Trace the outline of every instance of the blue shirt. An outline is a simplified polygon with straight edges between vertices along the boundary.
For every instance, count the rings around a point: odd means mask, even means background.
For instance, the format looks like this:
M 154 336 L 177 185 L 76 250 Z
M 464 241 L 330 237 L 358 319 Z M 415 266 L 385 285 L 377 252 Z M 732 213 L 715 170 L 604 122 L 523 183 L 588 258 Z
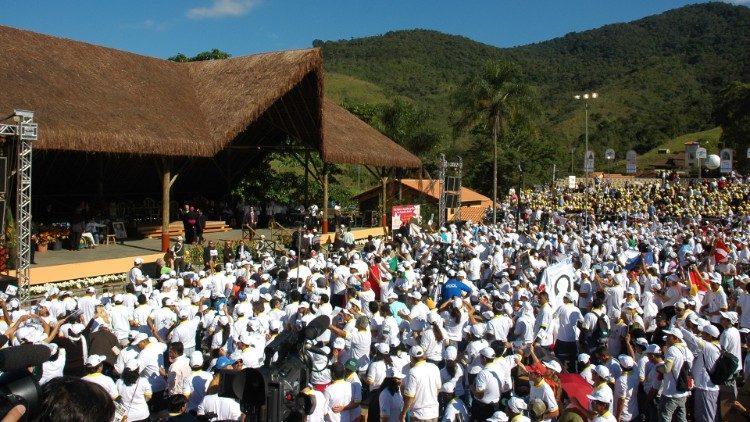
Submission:
M 462 282 L 456 279 L 450 279 L 442 286 L 441 294 L 443 301 L 449 300 L 455 297 L 462 297 L 462 292 L 466 292 L 471 295 L 472 289 Z
M 399 314 L 399 312 L 403 309 L 409 310 L 408 309 L 408 307 L 404 303 L 397 300 L 391 303 L 390 303 L 389 307 L 393 316 L 396 320 L 398 325 L 400 325 L 402 321 L 402 319 Z

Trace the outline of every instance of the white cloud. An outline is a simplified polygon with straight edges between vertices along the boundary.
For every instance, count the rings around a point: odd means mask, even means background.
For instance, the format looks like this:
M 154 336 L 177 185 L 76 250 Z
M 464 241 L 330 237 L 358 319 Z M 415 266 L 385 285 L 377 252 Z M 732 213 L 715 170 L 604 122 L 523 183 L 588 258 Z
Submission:
M 219 18 L 228 17 L 235 17 L 244 15 L 259 4 L 262 0 L 211 0 L 213 4 L 209 7 L 194 8 L 187 11 L 187 17 L 193 19 Z

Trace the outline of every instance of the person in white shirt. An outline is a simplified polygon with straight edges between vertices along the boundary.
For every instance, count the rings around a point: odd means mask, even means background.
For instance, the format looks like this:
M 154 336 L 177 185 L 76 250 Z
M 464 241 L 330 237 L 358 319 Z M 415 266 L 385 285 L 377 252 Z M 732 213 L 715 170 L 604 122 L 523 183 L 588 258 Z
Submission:
M 232 398 L 218 396 L 219 382 L 215 379 L 216 383 L 212 381 L 205 397 L 197 409 L 197 415 L 204 415 L 212 412 L 217 415 L 215 420 L 238 421 L 245 418 L 241 410 L 239 402 Z M 219 378 L 218 374 L 214 377 Z
M 379 421 L 384 422 L 400 422 L 401 409 L 403 408 L 404 400 L 400 390 L 404 378 L 404 374 L 399 369 L 389 368 L 386 374 L 382 389 L 378 397 L 378 403 Z
M 489 364 L 494 360 L 495 354 L 494 350 L 490 347 L 486 347 L 480 351 L 480 362 L 482 369 L 475 378 L 474 383 L 471 390 L 474 398 L 472 405 L 471 412 L 474 418 L 478 420 L 483 420 L 487 418 L 495 412 L 499 404 L 501 392 L 499 378 Z
M 201 321 L 200 318 L 195 317 L 189 309 L 181 309 L 179 313 L 180 322 L 172 329 L 169 335 L 169 339 L 172 343 L 177 342 L 182 343 L 185 355 L 190 356 L 195 349 L 196 345 L 196 334 Z
M 681 329 L 687 346 L 695 356 L 694 363 L 691 369 L 695 386 L 692 394 L 694 398 L 694 404 L 693 417 L 696 422 L 712 422 L 717 420 L 717 415 L 719 396 L 719 387 L 712 383 L 707 370 L 713 367 L 720 355 L 718 338 L 720 333 L 717 327 L 707 323 L 699 328 L 700 336 L 695 335 L 691 331 L 684 328 Z
M 555 356 L 560 360 L 563 365 L 567 367 L 569 372 L 576 373 L 576 358 L 578 354 L 578 331 L 577 326 L 579 322 L 583 320 L 583 316 L 580 311 L 575 305 L 577 297 L 576 291 L 566 292 L 563 298 L 563 304 L 555 312 L 555 316 L 558 321 L 557 338 L 555 345 Z
M 404 404 L 400 416 L 402 420 L 406 417 L 407 412 L 411 411 L 411 420 L 415 422 L 434 420 L 439 417 L 438 391 L 441 386 L 440 375 L 439 369 L 433 364 L 426 361 L 424 350 L 419 346 L 413 346 L 410 350 L 410 355 L 412 359 L 412 365 L 405 379 L 403 388 Z
M 131 328 L 131 323 L 133 320 L 133 310 L 123 305 L 124 297 L 122 294 L 117 294 L 114 298 L 115 305 L 109 310 L 109 314 L 113 332 L 122 346 L 128 345 L 128 335 Z
M 541 421 L 550 422 L 559 416 L 560 410 L 556 398 L 552 389 L 542 376 L 544 375 L 535 368 L 531 367 L 526 367 L 529 377 L 530 386 L 529 395 L 529 400 L 540 399 L 546 406 L 546 410 L 542 416 L 541 414 Z
M 615 409 L 615 416 L 618 421 L 623 422 L 629 422 L 639 415 L 639 411 L 637 397 L 637 393 L 640 380 L 638 373 L 635 367 L 636 363 L 634 359 L 628 355 L 619 355 L 618 360 L 622 368 L 622 373 L 615 383 L 614 393 Z
M 167 384 L 164 369 L 164 353 L 167 348 L 166 344 L 155 341 L 150 341 L 149 337 L 145 334 L 139 333 L 135 338 L 131 344 L 137 346 L 140 351 L 137 358 L 142 377 L 146 378 L 150 385 L 153 397 L 152 402 L 154 403 L 151 407 L 159 407 L 164 399 L 164 393 L 167 388 Z
M 308 385 L 306 388 L 301 391 L 301 395 L 302 394 L 314 397 L 315 406 L 310 414 L 306 415 L 306 419 L 305 422 L 326 422 L 325 416 L 328 406 L 325 396 L 322 392 L 315 390 L 312 386 Z
M 85 295 L 78 300 L 78 307 L 83 313 L 83 324 L 87 325 L 91 319 L 95 318 L 95 306 L 100 302 L 96 299 L 95 292 L 95 287 L 88 287 Z
M 688 365 L 693 356 L 682 341 L 683 337 L 682 331 L 678 328 L 674 328 L 663 332 L 666 336 L 668 349 L 664 356 L 664 364 L 656 368 L 663 376 L 663 389 L 661 398 L 658 409 L 658 420 L 671 421 L 674 415 L 678 421 L 686 422 L 686 399 L 689 394 L 689 391 L 679 391 L 677 388 L 677 379 L 683 366 L 687 361 Z
M 605 389 L 592 392 L 592 394 L 587 396 L 591 402 L 589 402 L 593 413 L 592 422 L 619 422 L 611 413 L 610 408 L 613 400 L 613 396 L 611 390 Z
M 200 404 L 203 400 L 213 377 L 209 372 L 203 370 L 204 360 L 203 353 L 199 351 L 195 351 L 191 354 L 189 363 L 192 370 L 189 376 L 184 379 L 183 394 L 188 397 L 187 410 L 197 410 Z
M 42 364 L 42 375 L 39 381 L 40 386 L 45 384 L 49 381 L 54 378 L 63 376 L 66 358 L 66 349 L 58 347 L 57 343 L 48 343 L 47 345 L 51 350 L 51 354 L 49 359 Z
M 106 359 L 106 357 L 101 355 L 90 355 L 86 360 L 85 366 L 89 373 L 85 376 L 82 379 L 99 385 L 104 388 L 113 400 L 119 398 L 119 393 L 113 380 L 109 377 L 103 374 L 102 375 L 103 363 Z
M 330 422 L 350 422 L 342 418 L 342 414 L 340 410 L 351 402 L 352 396 L 352 390 L 350 384 L 345 381 L 346 372 L 343 363 L 335 363 L 331 369 L 332 383 L 326 387 L 324 394 L 325 400 L 328 406 L 326 413 L 327 420 Z
M 447 402 L 444 412 L 440 420 L 442 422 L 453 422 L 457 420 L 466 421 L 470 420 L 469 412 L 462 400 L 456 396 L 455 391 L 456 385 L 452 382 L 445 382 L 440 390 L 444 395 L 445 399 Z
M 128 421 L 137 421 L 148 420 L 150 413 L 147 403 L 152 397 L 149 381 L 139 376 L 139 369 L 137 359 L 132 359 L 126 364 L 121 377 L 116 383 L 117 390 L 126 409 Z

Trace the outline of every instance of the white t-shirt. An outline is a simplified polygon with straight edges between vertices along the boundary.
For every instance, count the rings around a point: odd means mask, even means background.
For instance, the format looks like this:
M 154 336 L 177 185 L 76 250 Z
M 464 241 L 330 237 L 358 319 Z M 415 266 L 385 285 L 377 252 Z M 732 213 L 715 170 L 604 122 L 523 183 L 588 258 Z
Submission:
M 100 373 L 92 373 L 83 377 L 82 379 L 99 385 L 105 389 L 112 399 L 116 399 L 119 395 L 118 391 L 113 380 L 109 377 Z
M 388 422 L 400 422 L 400 414 L 404 404 L 404 400 L 399 390 L 396 390 L 396 393 L 392 395 L 388 389 L 384 389 L 380 394 L 379 399 L 380 414 L 381 418 L 386 417 Z
M 740 319 L 739 324 L 741 328 L 750 328 L 750 294 L 746 292 L 742 292 L 739 296 L 737 303 L 737 307 L 742 308 L 742 314 L 740 315 Z
M 619 400 L 619 405 L 622 406 L 621 421 L 628 422 L 632 420 L 639 412 L 637 397 L 637 390 L 639 383 L 639 379 L 638 372 L 634 370 L 633 371 L 625 373 L 618 378 L 615 384 L 614 393 L 615 400 Z
M 129 386 L 125 385 L 122 379 L 118 380 L 116 384 L 117 390 L 121 398 L 121 401 L 128 411 L 127 416 L 129 421 L 137 421 L 147 419 L 150 414 L 145 396 L 147 394 L 151 395 L 151 390 L 149 382 L 145 378 L 141 378 L 133 384 Z
M 181 342 L 185 349 L 195 348 L 196 344 L 195 340 L 198 327 L 200 323 L 200 319 L 196 318 L 182 321 L 174 328 L 170 334 L 170 342 Z
M 343 380 L 337 380 L 327 387 L 324 393 L 325 398 L 328 406 L 326 412 L 329 422 L 349 422 L 342 418 L 342 413 L 337 413 L 333 412 L 332 408 L 338 406 L 346 406 L 351 402 L 352 396 L 352 392 L 351 385 L 347 382 Z
M 419 419 L 430 419 L 439 417 L 438 391 L 441 386 L 440 376 L 440 372 L 437 366 L 431 363 L 424 361 L 419 361 L 410 369 L 404 381 L 404 385 L 403 390 L 404 396 L 414 398 L 411 410 L 412 416 Z
M 484 392 L 483 397 L 476 399 L 486 404 L 491 404 L 499 402 L 501 392 L 500 391 L 499 379 L 494 372 L 490 368 L 486 367 L 477 376 L 475 380 L 475 391 Z
M 196 410 L 205 397 L 208 388 L 213 378 L 211 374 L 202 370 L 197 371 L 193 370 L 191 374 L 184 379 L 183 392 L 185 395 L 189 395 L 188 406 L 188 410 Z
M 558 409 L 558 404 L 553 391 L 551 387 L 543 380 L 537 385 L 530 385 L 529 398 L 531 400 L 537 399 L 542 400 L 545 404 L 547 408 L 547 412 L 551 412 Z M 552 420 L 551 418 L 543 420 L 548 422 Z
M 668 348 L 664 358 L 665 362 L 670 361 L 672 362 L 672 369 L 665 374 L 664 374 L 662 383 L 664 396 L 672 398 L 677 398 L 686 397 L 690 394 L 687 392 L 678 392 L 676 386 L 676 380 L 689 352 L 686 348 L 684 344 L 678 344 Z
M 217 393 L 212 395 L 207 395 L 197 409 L 197 415 L 203 415 L 207 413 L 214 413 L 217 415 L 216 420 L 239 420 L 242 414 L 239 403 L 235 399 L 224 397 L 219 397 Z
M 468 410 L 463 402 L 458 398 L 454 398 L 447 404 L 442 419 L 441 417 L 441 422 L 451 422 L 455 421 L 457 416 L 461 415 L 461 421 L 470 421 Z
M 577 325 L 578 321 L 582 320 L 583 317 L 579 309 L 572 304 L 564 304 L 558 308 L 557 315 L 559 322 L 557 334 L 557 340 L 567 342 L 574 342 L 578 340 Z

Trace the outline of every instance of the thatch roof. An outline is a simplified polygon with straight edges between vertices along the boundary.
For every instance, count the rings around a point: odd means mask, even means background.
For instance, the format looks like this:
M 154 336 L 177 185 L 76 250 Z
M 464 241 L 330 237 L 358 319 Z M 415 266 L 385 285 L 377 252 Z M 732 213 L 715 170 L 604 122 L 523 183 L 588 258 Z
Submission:
M 209 155 L 212 147 L 204 141 L 210 138 L 188 74 L 188 67 L 163 60 L 141 56 L 121 51 L 6 27 L 0 25 L 0 110 L 5 113 L 17 108 L 33 110 L 40 125 L 39 138 L 34 147 L 41 149 L 59 149 L 98 152 L 116 152 L 150 154 L 173 154 L 177 151 L 190 151 L 194 155 Z
M 0 26 L 0 91 L 0 112 L 11 112 L 15 107 L 33 110 L 40 125 L 39 138 L 35 145 L 38 149 L 165 156 L 212 157 L 240 138 L 258 136 L 253 127 L 269 128 L 299 139 L 320 151 L 326 162 L 398 167 L 418 167 L 422 164 L 418 158 L 332 102 L 323 100 L 323 63 L 320 49 L 311 49 L 262 54 L 216 61 L 177 63 L 31 32 Z
M 322 152 L 323 159 L 328 162 L 408 168 L 417 168 L 421 166 L 421 160 L 411 153 L 343 108 L 326 98 L 323 103 L 324 117 L 324 130 L 323 134 L 325 141 Z

